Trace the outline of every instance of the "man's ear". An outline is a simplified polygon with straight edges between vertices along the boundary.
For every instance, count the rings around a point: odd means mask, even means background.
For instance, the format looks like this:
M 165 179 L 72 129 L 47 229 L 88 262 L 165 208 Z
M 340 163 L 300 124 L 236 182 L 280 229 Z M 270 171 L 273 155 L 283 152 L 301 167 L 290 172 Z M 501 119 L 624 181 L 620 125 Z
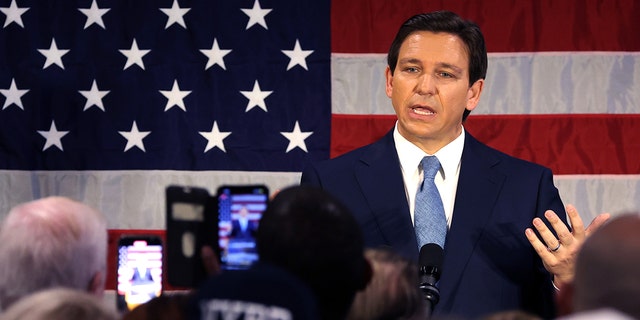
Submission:
M 387 66 L 385 70 L 385 91 L 388 97 L 391 98 L 392 94 L 393 86 L 392 79 L 393 81 L 393 74 L 389 66 Z
M 573 283 L 560 284 L 559 290 L 556 294 L 557 316 L 564 316 L 573 313 L 574 309 L 573 304 L 574 288 Z
M 479 102 L 481 94 L 483 89 L 484 83 L 484 79 L 479 79 L 470 87 L 469 88 L 467 94 L 467 100 L 466 109 L 470 111 L 472 111 L 476 107 Z
M 90 293 L 98 296 L 102 296 L 104 292 L 105 282 L 105 276 L 104 272 L 100 271 L 97 271 L 93 276 L 90 281 L 86 290 Z

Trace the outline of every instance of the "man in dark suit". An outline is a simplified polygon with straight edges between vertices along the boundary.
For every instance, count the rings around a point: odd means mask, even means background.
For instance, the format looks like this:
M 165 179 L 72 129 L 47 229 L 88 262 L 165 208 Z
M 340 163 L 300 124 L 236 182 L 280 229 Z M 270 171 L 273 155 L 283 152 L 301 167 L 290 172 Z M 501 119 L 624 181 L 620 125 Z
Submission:
M 477 106 L 484 84 L 487 66 L 487 54 L 483 36 L 477 25 L 450 12 L 441 11 L 413 16 L 403 24 L 390 47 L 386 72 L 386 93 L 390 97 L 398 119 L 394 128 L 378 141 L 337 158 L 309 166 L 303 171 L 301 183 L 320 186 L 341 199 L 354 214 L 362 229 L 367 247 L 390 246 L 403 255 L 417 261 L 419 249 L 413 223 L 416 194 L 422 180 L 421 159 L 426 156 L 436 156 L 442 166 L 435 178 L 448 226 L 441 277 L 439 282 L 440 300 L 433 313 L 476 318 L 496 311 L 518 309 L 549 318 L 555 316 L 554 293 L 551 276 L 525 236 L 525 231 L 536 217 L 544 217 L 545 210 L 553 210 L 566 225 L 565 211 L 550 170 L 542 166 L 512 157 L 484 145 L 464 130 L 463 123 L 470 112 Z M 558 242 L 546 243 L 554 250 Z
M 238 218 L 232 220 L 232 228 L 231 232 L 230 237 L 234 239 L 252 239 L 255 237 L 255 233 L 257 229 L 257 224 L 253 221 L 249 219 L 249 211 L 246 206 L 242 206 L 238 211 Z
M 143 266 L 139 266 L 139 267 L 134 268 L 133 276 L 132 276 L 131 280 L 133 284 L 145 284 L 152 283 L 154 280 L 151 274 L 151 270 L 148 268 Z

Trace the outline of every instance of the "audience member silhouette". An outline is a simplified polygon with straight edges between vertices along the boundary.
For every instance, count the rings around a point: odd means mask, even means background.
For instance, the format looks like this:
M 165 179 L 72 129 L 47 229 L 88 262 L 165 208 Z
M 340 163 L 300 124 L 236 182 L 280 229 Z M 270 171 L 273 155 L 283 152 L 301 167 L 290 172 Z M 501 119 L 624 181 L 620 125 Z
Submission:
M 205 282 L 194 294 L 190 318 L 196 320 L 233 319 L 318 320 L 319 314 L 315 296 L 308 286 L 298 278 L 282 268 L 262 262 L 258 262 L 246 270 L 227 270 Z M 137 320 L 146 318 L 128 318 L 124 320 Z
M 10 306 L 0 317 L 3 320 L 117 320 L 118 316 L 114 308 L 109 308 L 104 304 L 103 300 L 96 296 L 85 291 L 60 287 L 56 288 L 45 289 L 24 297 Z
M 418 266 L 387 247 L 366 249 L 365 255 L 372 267 L 373 275 L 371 280 L 365 290 L 358 292 L 352 305 L 347 319 L 352 320 L 421 319 L 427 318 L 423 295 L 418 286 L 419 281 Z
M 333 320 L 346 318 L 356 292 L 365 288 L 371 277 L 371 267 L 364 256 L 363 237 L 358 224 L 353 216 L 341 202 L 327 192 L 315 187 L 307 186 L 295 186 L 280 191 L 269 204 L 261 220 L 257 235 L 257 246 L 260 260 L 281 267 L 297 276 L 310 286 L 317 299 L 322 319 Z
M 640 264 L 640 215 L 636 213 L 620 215 L 612 219 L 593 233 L 584 243 L 578 254 L 575 267 L 575 275 L 572 283 L 567 283 L 560 287 L 558 292 L 559 308 L 562 315 L 573 314 L 570 318 L 579 318 L 583 315 L 594 312 L 604 312 L 609 308 L 640 320 Z
M 204 284 L 197 292 L 195 318 L 205 319 L 201 311 L 211 314 L 212 310 L 228 309 L 229 305 L 218 303 L 224 299 L 231 302 L 243 300 L 235 306 L 240 310 L 248 306 L 243 303 L 257 303 L 261 306 L 270 305 L 277 306 L 275 310 L 288 309 L 294 318 L 311 310 L 321 319 L 334 320 L 344 319 L 350 307 L 356 292 L 365 288 L 371 277 L 371 268 L 364 256 L 362 235 L 357 223 L 349 211 L 336 199 L 318 188 L 302 186 L 293 186 L 280 191 L 270 202 L 262 217 L 256 236 L 257 248 L 260 259 L 252 268 L 245 270 L 224 271 Z M 303 301 L 295 305 L 309 305 L 295 313 L 293 306 L 279 300 L 277 296 L 279 292 L 287 292 L 286 296 L 296 296 Z M 265 285 L 267 277 L 255 277 L 261 274 L 275 274 L 274 278 L 281 278 L 287 281 L 278 281 L 280 288 L 276 290 L 274 286 Z M 304 290 L 295 282 L 300 282 L 310 293 L 316 307 L 310 306 L 305 298 Z M 264 279 L 250 281 L 246 279 Z M 220 291 L 220 287 L 229 289 Z M 213 256 L 210 251 L 207 257 Z
M 87 291 L 100 296 L 103 294 L 106 269 L 107 232 L 105 220 L 101 214 L 88 206 L 64 197 L 48 197 L 18 205 L 10 211 L 0 226 L 0 309 L 6 309 L 15 301 L 25 296 L 40 290 L 55 287 L 64 287 Z

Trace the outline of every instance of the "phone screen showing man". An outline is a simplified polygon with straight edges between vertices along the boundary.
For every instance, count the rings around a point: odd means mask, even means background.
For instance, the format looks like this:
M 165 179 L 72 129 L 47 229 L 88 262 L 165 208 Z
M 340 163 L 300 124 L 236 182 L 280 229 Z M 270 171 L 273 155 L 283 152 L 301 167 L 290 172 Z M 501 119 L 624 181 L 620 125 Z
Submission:
M 141 304 L 145 303 L 155 297 L 159 296 L 162 292 L 162 248 L 161 239 L 154 237 L 128 237 L 120 239 L 118 250 L 117 287 L 117 306 L 120 311 L 124 311 L 131 310 Z
M 254 262 L 258 260 L 258 256 L 256 248 L 255 238 L 261 216 L 266 208 L 268 200 L 268 191 L 266 187 L 262 186 L 244 186 L 240 187 L 226 186 L 218 189 L 218 209 L 219 217 L 218 234 L 219 240 L 221 265 L 223 269 L 246 269 Z

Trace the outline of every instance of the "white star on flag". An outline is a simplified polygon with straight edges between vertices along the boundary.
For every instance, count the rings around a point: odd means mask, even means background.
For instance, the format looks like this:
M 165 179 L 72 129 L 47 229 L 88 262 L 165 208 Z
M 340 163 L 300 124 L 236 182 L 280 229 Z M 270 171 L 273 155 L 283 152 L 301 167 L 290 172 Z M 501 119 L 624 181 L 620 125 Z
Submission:
M 179 5 L 177 0 L 174 0 L 173 4 L 171 8 L 160 8 L 160 10 L 168 16 L 167 22 L 165 26 L 165 30 L 175 23 L 177 23 L 186 29 L 185 21 L 183 16 L 192 9 L 188 8 L 181 8 Z
M 46 139 L 45 145 L 42 150 L 43 151 L 47 150 L 49 147 L 54 146 L 58 147 L 63 152 L 63 147 L 61 142 L 61 138 L 65 136 L 70 131 L 58 131 L 55 124 L 53 119 L 49 131 L 36 131 Z
M 127 143 L 124 149 L 124 153 L 130 149 L 135 146 L 142 150 L 144 152 L 146 152 L 143 141 L 142 141 L 151 131 L 139 131 L 137 126 L 136 121 L 133 121 L 132 127 L 130 131 L 118 131 L 121 135 L 127 139 Z
M 265 16 L 273 9 L 262 9 L 258 0 L 255 0 L 254 5 L 252 9 L 240 9 L 249 17 L 249 21 L 247 23 L 246 30 L 253 26 L 253 25 L 258 24 L 262 26 L 268 30 L 267 23 L 266 25 Z
M 17 105 L 20 109 L 25 110 L 22 104 L 21 97 L 29 91 L 29 89 L 22 90 L 18 89 L 14 79 L 12 78 L 11 84 L 9 89 L 0 89 L 0 93 L 4 95 L 6 99 L 3 105 L 2 110 L 6 109 L 6 108 L 12 104 Z
M 79 93 L 83 95 L 87 100 L 84 107 L 83 111 L 85 111 L 89 108 L 95 105 L 97 107 L 103 111 L 106 111 L 103 105 L 102 98 L 107 95 L 110 91 L 109 90 L 103 91 L 99 91 L 95 78 L 91 88 L 89 91 L 85 91 L 79 90 Z
M 190 91 L 181 91 L 178 84 L 176 79 L 173 84 L 171 91 L 166 91 L 160 90 L 159 92 L 165 96 L 168 100 L 164 110 L 165 112 L 174 106 L 177 106 L 184 111 L 186 111 L 186 108 L 183 99 L 192 92 Z
M 217 147 L 221 150 L 226 153 L 226 151 L 223 140 L 232 133 L 230 132 L 220 132 L 216 121 L 214 121 L 213 126 L 210 132 L 200 132 L 198 133 L 208 140 L 207 144 L 205 148 L 204 153 L 205 153 L 215 147 Z
M 215 38 L 211 49 L 203 49 L 199 50 L 208 58 L 207 66 L 206 64 L 205 70 L 206 70 L 214 65 L 218 64 L 224 71 L 226 68 L 223 58 L 233 50 L 220 49 L 217 42 L 217 38 Z
M 62 56 L 63 56 L 69 52 L 69 50 L 63 49 L 58 49 L 54 38 L 52 39 L 51 45 L 49 49 L 38 49 L 39 52 L 47 58 L 42 69 L 46 69 L 46 68 L 54 63 L 64 70 L 64 66 L 62 60 L 61 61 Z
M 300 126 L 298 121 L 296 121 L 292 132 L 279 132 L 289 140 L 289 143 L 285 153 L 287 153 L 297 147 L 301 148 L 304 152 L 308 152 L 305 141 L 306 137 L 307 138 L 314 133 L 312 132 L 301 132 Z
M 104 29 L 106 28 L 102 19 L 102 16 L 108 12 L 111 8 L 99 8 L 97 4 L 96 0 L 93 0 L 91 7 L 87 9 L 83 8 L 77 9 L 87 17 L 84 27 L 85 30 L 94 23 L 98 25 Z
M 291 59 L 286 69 L 289 70 L 298 64 L 306 70 L 308 70 L 307 66 L 306 59 L 310 54 L 314 52 L 314 50 L 302 50 L 298 39 L 297 38 L 293 50 L 283 50 L 281 51 Z
M 127 57 L 127 61 L 123 69 L 124 70 L 131 66 L 135 64 L 139 66 L 144 70 L 145 69 L 144 64 L 142 59 L 144 55 L 148 54 L 152 50 L 141 50 L 139 49 L 135 38 L 134 37 L 131 48 L 128 50 L 123 49 L 119 50 L 121 53 Z
M 264 110 L 266 112 L 268 111 L 264 99 L 269 96 L 273 91 L 262 91 L 257 80 L 256 80 L 252 91 L 241 91 L 239 92 L 249 99 L 245 112 L 247 112 L 257 106 Z
M 17 5 L 16 0 L 12 0 L 12 1 L 9 7 L 0 7 L 0 11 L 6 15 L 6 19 L 3 28 L 7 27 L 10 23 L 14 22 L 23 28 L 24 28 L 23 22 L 21 18 L 21 15 L 31 8 L 27 7 L 19 8 Z

